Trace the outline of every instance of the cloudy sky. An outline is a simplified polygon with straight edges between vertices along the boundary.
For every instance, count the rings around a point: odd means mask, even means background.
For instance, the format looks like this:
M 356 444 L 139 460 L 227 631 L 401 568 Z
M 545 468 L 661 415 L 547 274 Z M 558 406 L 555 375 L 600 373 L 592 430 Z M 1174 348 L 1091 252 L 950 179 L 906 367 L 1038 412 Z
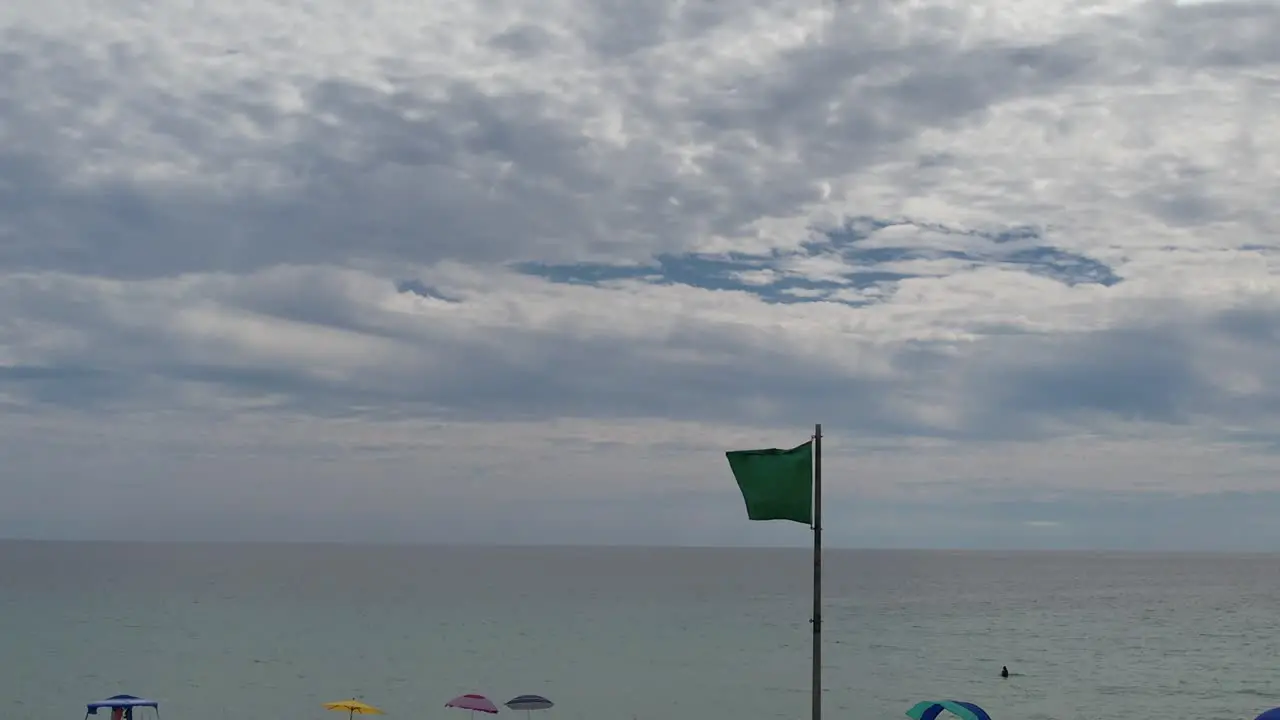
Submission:
M 40 0 L 0 6 L 0 536 L 37 538 L 255 539 L 529 543 L 805 544 L 803 526 L 748 522 L 723 451 L 798 444 L 824 423 L 828 542 L 853 546 L 1280 549 L 1280 213 L 1280 4 L 1079 0 L 490 0 L 224 0 L 220 2 Z

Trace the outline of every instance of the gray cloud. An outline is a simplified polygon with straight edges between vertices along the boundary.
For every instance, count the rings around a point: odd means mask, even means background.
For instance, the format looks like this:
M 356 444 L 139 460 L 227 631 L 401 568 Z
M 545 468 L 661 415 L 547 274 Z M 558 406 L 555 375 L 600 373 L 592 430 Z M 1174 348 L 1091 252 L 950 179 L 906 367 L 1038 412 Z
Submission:
M 322 527 L 352 476 L 368 477 L 382 499 L 363 512 L 390 519 L 463 476 L 517 488 L 531 458 L 564 441 L 556 427 L 581 423 L 599 462 L 549 458 L 539 471 L 554 502 L 582 501 L 613 519 L 643 505 L 673 528 L 722 501 L 701 484 L 723 448 L 702 443 L 657 451 L 677 428 L 719 428 L 716 442 L 758 442 L 824 421 L 847 457 L 879 452 L 876 491 L 887 524 L 848 542 L 904 542 L 888 521 L 931 505 L 907 497 L 926 478 L 942 475 L 957 498 L 998 481 L 1019 489 L 1099 492 L 1097 459 L 1126 469 L 1115 490 L 1174 493 L 1194 480 L 1135 457 L 1201 451 L 1217 466 L 1182 460 L 1218 490 L 1256 491 L 1276 470 L 1278 291 L 1272 268 L 1280 139 L 1266 119 L 1280 111 L 1280 9 L 1265 3 L 1118 6 L 1098 15 L 1043 13 L 1011 25 L 961 4 L 918 10 L 873 1 L 822 19 L 783 2 L 716 4 L 566 2 L 541 8 L 424 6 L 417 29 L 373 6 L 333 37 L 336 18 L 257 4 L 226 4 L 192 15 L 158 4 L 142 25 L 118 21 L 139 9 L 128 2 L 97 10 L 71 26 L 58 2 L 16 9 L 0 25 L 0 399 L 11 438 L 0 450 L 25 453 L 13 476 L 22 510 L 49 504 L 69 488 L 134 497 L 145 488 L 187 508 L 175 529 L 268 523 L 285 488 L 312 498 L 285 527 Z M 396 423 L 416 423 L 461 445 L 423 496 L 402 483 L 430 458 L 408 444 L 366 453 Z M 261 422 L 259 437 L 213 438 L 190 483 L 168 482 L 210 431 Z M 654 467 L 599 485 L 612 456 L 639 448 Z M 525 541 L 561 537 L 551 499 L 544 518 L 511 535 Z M 975 538 L 1017 515 L 984 494 Z M 290 427 L 320 428 L 326 451 L 277 439 Z M 82 446 L 68 437 L 96 422 L 120 437 Z M 81 521 L 65 507 L 42 515 L 62 529 Z M 1047 468 L 1028 449 L 1055 444 L 1059 465 Z M 227 476 L 269 478 L 264 490 L 242 481 L 214 487 Z M 662 492 L 703 509 L 675 511 Z M 146 473 L 119 454 L 154 458 Z M 484 505 L 474 489 L 454 500 Z M 646 495 L 652 475 L 671 482 Z
M 12 29 L 5 32 L 8 61 L 0 64 L 11 150 L 2 158 L 12 189 L 0 194 L 10 211 L 10 233 L 23 240 L 10 246 L 4 262 L 13 267 L 71 270 L 122 277 L 150 277 L 201 270 L 242 271 L 284 262 L 344 262 L 354 254 L 383 261 L 490 260 L 594 252 L 631 255 L 643 247 L 679 249 L 702 232 L 734 234 L 756 218 L 792 214 L 814 199 L 812 179 L 863 169 L 925 129 L 978 121 L 982 110 L 1005 99 L 1049 93 L 1099 76 L 1097 39 L 1075 35 L 1039 44 L 962 48 L 955 39 L 906 40 L 887 30 L 901 23 L 890 6 L 870 6 L 873 17 L 837 18 L 823 42 L 782 54 L 765 74 L 731 70 L 720 90 L 672 85 L 664 64 L 642 64 L 615 87 L 606 87 L 622 69 L 609 65 L 587 88 L 642 128 L 657 125 L 677 138 L 638 135 L 624 148 L 588 138 L 563 97 L 528 90 L 495 95 L 461 78 L 423 84 L 409 68 L 391 65 L 377 84 L 322 77 L 302 79 L 265 75 L 177 98 L 169 88 L 135 81 L 150 60 L 140 45 L 114 44 L 104 64 L 69 39 Z M 232 182 L 217 190 L 159 185 L 120 175 L 89 183 L 71 180 L 84 154 L 142 122 L 152 151 L 167 146 Z M 661 157 L 668 139 L 712 148 L 696 180 L 678 176 Z M 621 50 L 608 22 L 589 46 L 605 56 Z M 299 94 L 302 106 L 285 110 L 275 98 L 283 86 Z M 227 132 L 232 123 L 274 140 L 254 143 Z M 96 120 L 94 109 L 124 101 L 116 117 Z M 621 26 L 644 48 L 634 17 Z M 88 136 L 70 141 L 67 131 Z

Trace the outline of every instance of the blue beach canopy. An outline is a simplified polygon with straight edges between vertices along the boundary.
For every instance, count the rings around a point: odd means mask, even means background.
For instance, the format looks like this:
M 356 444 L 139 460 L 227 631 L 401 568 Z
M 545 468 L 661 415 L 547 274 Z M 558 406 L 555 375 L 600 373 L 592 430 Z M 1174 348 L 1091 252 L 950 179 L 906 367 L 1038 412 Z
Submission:
M 155 709 L 158 716 L 158 702 L 156 701 L 125 694 L 119 694 L 102 701 L 87 703 L 86 719 L 90 715 L 96 715 L 99 709 L 123 709 L 124 720 L 133 720 L 133 708 L 140 707 L 147 707 Z
M 981 708 L 973 703 L 951 700 L 943 700 L 939 701 L 926 701 L 918 703 L 907 711 L 906 715 L 914 720 L 935 720 L 944 710 L 964 720 L 991 720 L 990 716 Z

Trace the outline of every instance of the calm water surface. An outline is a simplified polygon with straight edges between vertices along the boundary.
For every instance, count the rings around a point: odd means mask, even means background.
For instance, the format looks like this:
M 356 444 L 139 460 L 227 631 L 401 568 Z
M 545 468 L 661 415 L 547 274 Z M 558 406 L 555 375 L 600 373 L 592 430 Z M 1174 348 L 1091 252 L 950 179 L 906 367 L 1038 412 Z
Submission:
M 239 716 L 325 720 L 318 703 L 358 694 L 396 718 L 468 718 L 442 705 L 456 693 L 481 692 L 500 702 L 520 693 L 543 693 L 559 703 L 540 720 L 683 718 L 808 718 L 810 560 L 807 552 L 786 550 L 501 549 L 214 545 L 49 544 L 0 542 L 0 638 L 4 642 L 0 691 L 20 718 L 81 718 L 85 702 L 121 692 L 157 697 L 164 719 L 221 720 Z M 1280 557 L 828 551 L 825 597 L 825 717 L 898 719 L 915 700 L 945 697 L 976 701 L 998 720 L 1129 720 L 1173 716 L 1210 720 L 1246 720 L 1280 702 L 1275 669 L 1280 653 Z M 1006 681 L 997 676 L 1005 663 L 1017 675 Z

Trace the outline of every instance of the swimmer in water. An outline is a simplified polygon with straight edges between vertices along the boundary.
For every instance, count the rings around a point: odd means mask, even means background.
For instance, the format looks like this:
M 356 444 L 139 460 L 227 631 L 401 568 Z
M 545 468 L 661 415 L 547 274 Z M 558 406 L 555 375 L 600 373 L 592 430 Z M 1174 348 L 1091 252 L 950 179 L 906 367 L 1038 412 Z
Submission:
M 1001 675 L 1002 678 L 1008 678 L 1009 676 L 1009 672 L 1007 666 L 1002 666 Z

